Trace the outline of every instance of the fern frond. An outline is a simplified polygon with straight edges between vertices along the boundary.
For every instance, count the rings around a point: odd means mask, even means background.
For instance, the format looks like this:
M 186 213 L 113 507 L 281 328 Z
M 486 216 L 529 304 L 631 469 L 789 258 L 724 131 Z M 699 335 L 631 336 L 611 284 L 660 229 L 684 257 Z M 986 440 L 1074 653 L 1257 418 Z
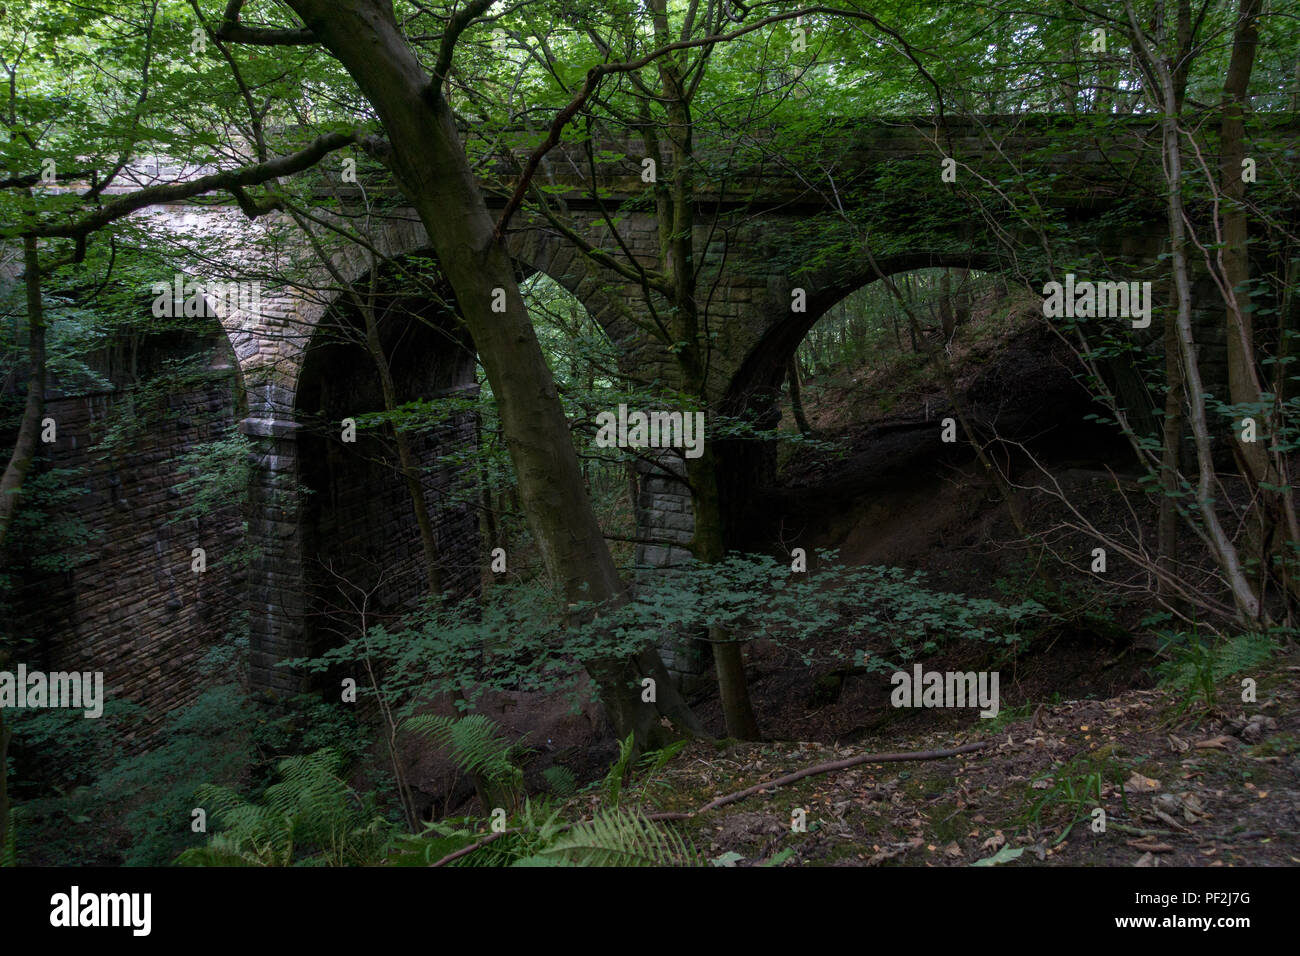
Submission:
M 607 805 L 617 807 L 621 794 L 623 783 L 627 775 L 635 745 L 634 740 L 634 734 L 629 734 L 626 739 L 620 741 L 620 754 L 606 775 L 602 783 L 602 789 Z
M 382 817 L 369 816 L 366 803 L 359 803 L 340 774 L 344 768 L 343 754 L 326 747 L 311 754 L 287 758 L 278 765 L 280 780 L 266 789 L 259 804 L 244 800 L 228 788 L 204 785 L 195 792 L 225 829 L 213 835 L 206 846 L 183 853 L 177 861 L 184 865 L 339 865 L 372 863 L 385 857 L 393 829 Z
M 445 750 L 463 772 L 481 777 L 494 783 L 516 786 L 520 773 L 515 762 L 518 744 L 504 739 L 499 724 L 484 715 L 474 714 L 462 717 L 451 717 L 425 714 L 411 717 L 403 724 L 403 728 L 430 739 L 437 748 Z
M 577 792 L 577 779 L 574 773 L 567 768 L 557 764 L 547 768 L 542 772 L 542 776 L 552 793 L 561 799 L 566 799 Z
M 545 865 L 548 860 L 554 865 L 605 866 L 689 866 L 698 862 L 694 853 L 680 836 L 670 829 L 656 824 L 638 811 L 613 810 L 596 816 L 592 820 L 577 824 L 540 850 L 526 863 L 519 861 L 517 865 Z
M 1213 665 L 1214 678 L 1220 680 L 1263 663 L 1273 656 L 1277 644 L 1268 635 L 1259 633 L 1245 633 L 1229 639 L 1217 648 Z
M 17 827 L 20 814 L 17 806 L 11 805 L 8 810 L 8 818 L 4 845 L 0 845 L 0 867 L 17 867 Z
M 655 774 L 660 770 L 683 750 L 687 744 L 687 740 L 677 740 L 662 748 L 646 752 L 637 764 L 637 772 L 647 776 Z

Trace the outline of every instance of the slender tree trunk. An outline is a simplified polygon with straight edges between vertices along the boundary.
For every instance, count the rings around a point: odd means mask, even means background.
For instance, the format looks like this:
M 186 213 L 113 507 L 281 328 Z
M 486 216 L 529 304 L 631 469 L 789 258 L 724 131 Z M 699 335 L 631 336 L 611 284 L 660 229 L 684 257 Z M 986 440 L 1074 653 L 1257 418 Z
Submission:
M 695 211 L 693 129 L 690 99 L 678 59 L 672 55 L 659 58 L 657 68 L 666 118 L 665 135 L 672 156 L 671 179 L 666 184 L 661 176 L 656 192 L 660 249 L 673 304 L 672 331 L 674 341 L 687 344 L 675 352 L 685 392 L 695 396 L 707 408 L 706 358 L 695 291 L 697 279 L 694 252 Z M 710 564 L 722 560 L 725 554 L 723 519 L 718 483 L 716 454 L 712 442 L 704 441 L 700 458 L 685 460 L 692 491 L 695 528 L 689 547 L 697 560 Z M 713 628 L 709 635 L 728 736 L 744 739 L 759 739 L 759 731 L 748 693 L 741 646 L 725 629 Z M 656 45 L 663 47 L 670 43 L 667 0 L 648 0 Z
M 0 483 L 0 556 L 5 553 L 8 531 L 17 508 L 20 491 L 34 459 L 45 406 L 46 369 L 45 328 L 37 240 L 33 237 L 24 237 L 24 275 L 29 335 L 30 370 L 26 403 L 17 441 Z M 0 709 L 0 859 L 5 855 L 9 837 L 10 808 L 7 773 L 7 751 L 11 732 L 6 725 Z M 0 667 L 8 665 L 8 655 L 0 652 Z
M 968 322 L 973 308 L 973 298 L 970 283 L 970 269 L 961 268 L 956 270 L 957 286 L 954 304 L 954 327 L 959 328 Z
M 1240 0 L 1230 59 L 1224 85 L 1223 116 L 1220 132 L 1220 177 L 1222 240 L 1219 262 L 1226 303 L 1229 391 L 1232 404 L 1260 404 L 1263 388 L 1257 369 L 1251 309 L 1248 218 L 1244 203 L 1247 185 L 1242 178 L 1242 162 L 1245 157 L 1244 113 L 1258 40 L 1258 18 L 1263 0 Z M 1286 486 L 1263 440 L 1244 442 L 1238 429 L 1234 429 L 1235 448 L 1244 476 L 1258 495 L 1253 536 L 1262 581 L 1277 549 L 1284 564 L 1290 557 L 1275 533 L 1280 524 L 1286 528 L 1288 541 L 1300 544 L 1300 528 L 1291 494 L 1274 490 Z M 1269 411 L 1258 424 L 1260 432 L 1271 441 L 1276 425 L 1276 415 Z
M 1158 513 L 1157 536 L 1157 562 L 1167 569 L 1173 562 L 1177 547 L 1178 510 L 1175 496 L 1180 490 L 1180 457 L 1185 420 L 1183 399 L 1185 386 L 1178 332 L 1178 292 L 1171 285 L 1168 310 L 1165 318 L 1163 344 L 1165 355 L 1166 394 L 1162 428 L 1161 482 L 1162 490 Z M 1189 0 L 1178 0 L 1175 22 L 1178 57 L 1172 73 L 1174 115 L 1180 117 L 1191 63 L 1191 13 Z M 1163 582 L 1158 587 L 1167 592 L 1169 585 Z
M 635 461 L 628 461 L 625 465 L 628 498 L 634 514 L 639 502 L 639 496 L 640 492 L 638 476 Z
M 787 372 L 789 383 L 793 417 L 801 434 L 805 436 L 810 436 L 813 430 L 806 417 L 802 397 L 799 364 L 797 357 L 792 355 L 789 361 Z
M 479 465 L 480 501 L 483 514 L 483 537 L 489 544 L 489 551 L 497 545 L 498 528 L 494 503 L 490 488 L 489 477 L 485 461 L 482 455 L 483 439 L 482 416 L 475 415 L 476 438 L 480 452 L 477 458 Z
M 1164 336 L 1166 391 L 1162 428 L 1163 438 L 1161 464 L 1161 479 L 1162 493 L 1159 504 L 1157 561 L 1167 568 L 1172 564 L 1177 548 L 1177 530 L 1179 518 L 1175 495 L 1180 491 L 1180 457 L 1184 425 L 1184 386 L 1178 334 L 1176 292 L 1171 289 L 1170 304 L 1165 317 Z
M 428 509 L 419 475 L 419 468 L 408 435 L 393 423 L 391 429 L 398 455 L 401 474 L 410 499 L 419 530 L 424 558 L 427 585 L 430 596 L 441 602 L 444 587 L 441 571 L 441 561 L 433 522 Z M 365 302 L 361 307 L 366 328 L 366 344 L 379 375 L 385 410 L 391 414 L 397 409 L 399 403 L 388 357 L 383 346 L 372 302 Z
M 1247 186 L 1241 175 L 1241 163 L 1245 152 L 1243 112 L 1258 39 L 1256 23 L 1261 0 L 1240 0 L 1238 18 L 1229 65 L 1225 81 L 1220 134 L 1220 174 L 1222 246 L 1220 253 L 1221 271 L 1227 299 L 1227 343 L 1229 390 L 1232 403 L 1257 403 L 1260 399 L 1260 385 L 1256 372 L 1250 294 L 1249 287 L 1248 224 L 1244 201 Z M 1261 442 L 1241 442 L 1238 434 L 1238 452 L 1249 467 L 1250 476 L 1257 482 L 1264 479 L 1268 470 L 1267 453 Z
M 955 333 L 956 321 L 950 270 L 945 268 L 941 274 L 940 285 L 940 299 L 939 303 L 940 325 L 945 345 L 951 341 Z
M 24 237 L 24 260 L 30 366 L 27 397 L 16 443 L 0 483 L 0 554 L 4 551 L 10 526 L 15 513 L 24 480 L 33 462 L 45 409 L 46 369 L 45 325 L 41 290 L 41 275 L 37 249 L 37 240 L 33 237 Z
M 731 737 L 743 740 L 760 740 L 760 732 L 749 695 L 741 645 L 730 632 L 722 628 L 711 628 L 709 634 L 727 733 Z M 695 527 L 690 547 L 695 558 L 705 563 L 720 562 L 725 555 L 721 505 L 717 480 L 716 460 L 710 444 L 705 442 L 701 457 L 688 462 L 690 480 L 692 485 Z
M 1168 215 L 1177 305 L 1176 319 L 1186 392 L 1198 466 L 1196 498 L 1206 530 L 1243 622 L 1255 622 L 1261 613 L 1259 602 L 1246 577 L 1235 545 L 1220 523 L 1214 498 L 1214 469 L 1203 387 L 1198 364 L 1191 318 L 1191 288 L 1186 250 L 1187 242 L 1181 193 L 1182 162 L 1177 115 L 1172 110 L 1176 102 L 1172 78 L 1167 66 L 1157 61 L 1166 112 L 1162 120 L 1162 138 L 1168 182 Z

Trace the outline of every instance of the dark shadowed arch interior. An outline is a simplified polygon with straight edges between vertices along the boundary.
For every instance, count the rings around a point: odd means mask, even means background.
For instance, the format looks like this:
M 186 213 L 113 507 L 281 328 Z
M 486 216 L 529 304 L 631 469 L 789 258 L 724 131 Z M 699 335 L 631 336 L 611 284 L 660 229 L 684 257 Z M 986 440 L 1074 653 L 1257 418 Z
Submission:
M 476 445 L 478 420 L 475 352 L 470 338 L 456 317 L 454 297 L 434 272 L 406 260 L 406 279 L 381 274 L 368 307 L 373 317 L 374 334 L 369 336 L 363 311 L 345 296 L 338 299 L 318 326 L 303 367 L 296 396 L 296 418 L 299 424 L 299 480 L 305 492 L 301 507 L 302 555 L 309 602 L 306 641 L 313 643 L 312 610 L 343 607 L 367 592 L 371 613 L 382 614 L 408 608 L 428 591 L 424 550 L 412 496 L 401 469 L 391 421 L 368 419 L 395 404 L 415 461 L 419 486 L 432 524 L 443 591 L 454 600 L 477 592 L 480 574 L 478 516 L 473 497 L 474 474 L 463 461 L 449 460 Z M 374 346 L 387 358 L 392 386 L 387 402 Z
M 916 411 L 886 416 L 890 401 L 868 388 L 837 390 L 840 401 L 862 402 L 862 419 L 879 417 L 893 444 L 887 457 L 872 425 L 868 442 L 859 429 L 843 427 L 833 433 L 836 440 L 849 442 L 849 460 L 838 481 L 815 491 L 790 491 L 779 477 L 776 442 L 731 442 L 720 448 L 733 548 L 764 549 L 789 533 L 782 524 L 799 524 L 806 499 L 853 501 L 868 493 L 871 480 L 888 484 L 911 470 L 919 484 L 942 480 L 941 470 L 960 466 L 974 455 L 963 434 L 957 443 L 940 445 L 940 421 L 954 414 L 935 356 L 954 362 L 954 345 L 982 336 L 998 344 L 954 382 L 956 398 L 970 422 L 986 439 L 995 436 L 1034 443 L 1036 452 L 1113 460 L 1127 451 L 1114 434 L 1086 417 L 1097 409 L 1078 377 L 1082 371 L 1066 343 L 1035 319 L 1036 303 L 1010 286 L 996 272 L 982 272 L 963 259 L 956 268 L 926 255 L 879 263 L 918 321 L 914 329 L 901 305 L 895 326 L 882 325 L 873 332 L 908 368 L 912 385 L 924 382 L 931 395 Z M 821 325 L 859 321 L 856 311 L 894 307 L 893 295 L 875 274 L 851 289 L 835 285 L 808 297 L 808 308 L 777 324 L 745 363 L 729 397 L 732 408 L 751 416 L 762 428 L 794 427 L 788 383 L 795 355 Z M 888 458 L 896 475 L 876 475 L 874 458 Z M 973 305 L 981 329 L 965 329 Z M 759 510 L 773 521 L 739 520 Z M 851 406 L 842 416 L 855 416 Z

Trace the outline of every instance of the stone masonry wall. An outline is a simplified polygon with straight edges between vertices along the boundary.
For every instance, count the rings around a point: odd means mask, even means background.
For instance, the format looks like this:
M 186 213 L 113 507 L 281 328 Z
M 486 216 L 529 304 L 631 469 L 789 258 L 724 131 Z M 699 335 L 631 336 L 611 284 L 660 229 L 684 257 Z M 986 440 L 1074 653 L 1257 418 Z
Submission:
M 144 706 L 149 729 L 157 728 L 168 711 L 193 699 L 201 689 L 197 662 L 234 624 L 234 615 L 245 610 L 244 570 L 222 562 L 242 542 L 243 502 L 236 501 L 213 510 L 202 519 L 174 521 L 181 498 L 176 485 L 184 476 L 176 459 L 199 444 L 228 436 L 237 419 L 234 389 L 227 383 L 216 382 L 163 397 L 159 407 L 137 406 L 142 424 L 110 453 L 100 443 L 124 400 L 115 393 L 49 400 L 46 415 L 57 423 L 57 442 L 42 447 L 35 475 L 66 468 L 68 488 L 85 492 L 71 494 L 65 503 L 26 512 L 28 519 L 38 518 L 43 531 L 82 523 L 88 533 L 83 544 L 39 544 L 32 529 L 21 532 L 8 571 L 15 583 L 5 627 L 16 638 L 35 638 L 34 659 L 23 659 L 29 666 L 52 670 L 104 671 L 106 701 L 128 700 Z M 42 570 L 39 561 L 53 550 L 80 550 L 83 555 L 64 570 Z M 206 549 L 206 571 L 192 571 L 192 548 Z
M 334 573 L 365 589 L 375 588 L 371 611 L 380 614 L 408 608 L 427 592 L 422 543 L 408 489 L 397 471 L 397 458 L 389 439 L 359 434 L 355 444 L 300 434 L 304 483 L 313 490 L 303 510 L 304 573 L 310 585 L 311 611 L 345 606 Z M 424 469 L 421 478 L 425 503 L 433 520 L 444 590 L 459 598 L 477 593 L 480 578 L 478 516 L 473 497 L 474 475 L 462 467 L 450 467 L 442 462 L 447 456 L 473 446 L 476 440 L 476 415 L 462 411 L 432 430 L 413 437 L 413 451 Z M 305 642 L 316 644 L 309 618 Z M 456 393 L 473 394 L 477 389 L 472 386 Z

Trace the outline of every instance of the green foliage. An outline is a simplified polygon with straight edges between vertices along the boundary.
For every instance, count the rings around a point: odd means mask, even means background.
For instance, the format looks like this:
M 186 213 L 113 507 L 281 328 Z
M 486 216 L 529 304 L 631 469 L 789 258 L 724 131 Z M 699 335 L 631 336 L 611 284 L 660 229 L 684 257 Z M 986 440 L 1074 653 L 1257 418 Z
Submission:
M 507 797 L 516 797 L 523 789 L 523 774 L 516 761 L 523 751 L 521 742 L 504 740 L 498 723 L 483 715 L 475 714 L 459 717 L 423 714 L 407 718 L 402 728 L 427 738 L 440 750 L 445 750 L 463 772 L 481 779 Z
M 23 826 L 14 851 L 22 862 L 147 865 L 167 865 L 182 851 L 201 845 L 205 838 L 190 827 L 198 787 L 206 782 L 255 788 L 262 785 L 268 755 L 282 756 L 332 745 L 351 760 L 369 748 L 369 734 L 358 723 L 353 711 L 328 705 L 307 694 L 270 704 L 251 699 L 241 685 L 246 673 L 247 637 L 240 634 L 242 615 L 236 615 L 235 631 L 209 650 L 198 666 L 211 684 L 191 702 L 168 713 L 161 727 L 147 727 L 141 707 L 108 698 L 102 718 L 86 721 L 80 713 L 57 709 L 13 711 L 14 740 L 10 749 L 10 764 L 24 774 L 11 773 L 10 782 Z M 126 741 L 148 739 L 147 748 L 126 753 Z
M 1206 636 L 1195 630 L 1191 632 L 1163 632 L 1160 653 L 1168 659 L 1156 667 L 1162 684 L 1174 692 L 1177 702 L 1174 713 L 1177 718 L 1192 709 L 1202 714 L 1212 713 L 1218 709 L 1218 685 L 1228 677 L 1264 663 L 1272 657 L 1277 647 L 1275 638 L 1263 633 L 1245 633 L 1230 637 Z
M 381 678 L 384 695 L 401 718 L 438 693 L 465 689 L 469 704 L 488 689 L 554 692 L 573 688 L 583 662 L 631 654 L 658 644 L 666 633 L 692 634 L 719 627 L 745 641 L 760 636 L 799 655 L 810 666 L 817 655 L 810 640 L 828 632 L 843 636 L 823 657 L 834 663 L 852 661 L 875 672 L 888 672 L 953 640 L 985 641 L 1002 650 L 1018 648 L 1026 628 L 1039 626 L 1047 613 L 1033 600 L 1005 603 L 930 589 L 922 572 L 876 566 L 847 567 L 832 563 L 833 552 L 820 552 L 821 563 L 804 574 L 791 574 L 788 564 L 765 555 L 732 555 L 718 563 L 687 562 L 639 584 L 631 600 L 613 610 L 582 602 L 566 608 L 538 584 L 497 584 L 487 595 L 475 616 L 458 609 L 431 605 L 391 629 L 379 625 L 315 658 L 295 659 L 284 663 L 314 673 L 368 659 Z
M 22 497 L 7 535 L 6 547 L 10 561 L 0 570 L 0 596 L 15 585 L 14 572 L 24 566 L 38 573 L 55 573 L 69 571 L 93 559 L 95 546 L 102 540 L 102 533 L 89 527 L 79 513 L 78 500 L 87 493 L 83 474 L 74 469 L 53 468 L 29 473 L 23 484 Z M 5 635 L 9 625 L 0 625 L 0 641 L 15 644 L 23 635 Z
M 542 770 L 542 776 L 553 795 L 562 800 L 566 799 L 574 795 L 578 789 L 578 782 L 574 773 L 566 767 L 557 764 Z
M 104 454 L 120 453 L 127 450 L 144 435 L 174 414 L 170 411 L 168 399 L 175 394 L 217 385 L 232 387 L 237 380 L 231 371 L 210 369 L 210 354 L 206 350 L 179 357 L 160 358 L 156 373 L 132 383 L 125 389 L 123 399 L 113 405 L 108 427 L 100 440 L 99 449 Z
M 1029 700 L 1020 705 L 1014 706 L 1001 706 L 997 715 L 981 722 L 981 729 L 989 735 L 994 735 L 999 733 L 1008 725 L 1031 715 L 1036 706 Z
M 280 762 L 277 781 L 256 800 L 247 799 L 232 787 L 208 785 L 199 786 L 194 798 L 221 827 L 203 846 L 186 849 L 176 861 L 184 865 L 370 865 L 425 866 L 465 849 L 475 848 L 451 863 L 464 866 L 662 866 L 699 864 L 695 852 L 679 834 L 649 819 L 640 809 L 628 810 L 616 806 L 632 752 L 629 740 L 601 788 L 613 799 L 589 819 L 565 820 L 564 807 L 546 799 L 524 799 L 502 830 L 485 835 L 474 828 L 481 820 L 449 820 L 428 822 L 418 834 L 404 833 L 376 812 L 373 796 L 356 793 L 344 780 L 345 757 L 331 747 Z M 503 742 L 496 724 L 478 715 L 461 718 L 425 716 L 407 721 L 408 727 L 429 737 L 448 752 L 462 770 L 516 783 L 522 779 L 511 761 L 520 744 Z M 576 793 L 576 782 L 570 771 L 552 766 L 544 776 L 562 800 Z M 675 746 L 646 754 L 637 766 L 649 778 L 682 749 Z
M 513 866 L 673 866 L 692 865 L 695 861 L 694 854 L 683 839 L 673 831 L 655 824 L 638 811 L 616 809 L 600 813 L 590 820 L 577 823 L 546 846 L 534 851 L 532 855 L 518 859 Z
M 169 523 L 174 523 L 206 518 L 210 513 L 243 498 L 247 491 L 251 473 L 250 454 L 252 447 L 250 439 L 233 429 L 230 434 L 212 441 L 196 444 L 174 461 L 177 471 L 183 476 L 174 486 L 179 499 Z
M 1041 827 L 1045 816 L 1065 827 L 1054 843 L 1062 843 L 1077 824 L 1090 818 L 1093 809 L 1101 805 L 1105 785 L 1110 784 L 1117 788 L 1126 809 L 1128 805 L 1124 794 L 1125 768 L 1114 760 L 1097 758 L 1094 754 L 1080 754 L 1067 763 L 1034 777 L 1035 782 L 1050 781 L 1050 786 L 1030 808 L 1023 819 Z M 1058 811 L 1064 810 L 1064 817 Z
M 603 779 L 601 789 L 604 801 L 608 806 L 617 807 L 621 798 L 622 788 L 629 771 L 635 750 L 635 743 L 634 734 L 630 734 L 619 742 L 619 754 Z
M 8 819 L 4 844 L 0 846 L 0 868 L 9 867 L 14 867 L 18 865 L 17 856 L 18 834 L 17 836 L 20 814 L 19 809 L 12 805 L 8 809 Z
M 213 835 L 206 846 L 186 850 L 176 861 L 183 866 L 243 865 L 262 866 L 373 865 L 385 860 L 393 839 L 392 825 L 376 812 L 372 799 L 359 796 L 342 778 L 343 755 L 326 747 L 311 754 L 287 758 L 278 764 L 280 782 L 268 787 L 259 802 L 247 801 L 231 788 L 205 784 L 197 789 L 196 799 L 224 829 Z
M 648 818 L 641 810 L 619 807 L 631 763 L 633 746 L 631 736 L 620 744 L 620 754 L 598 786 L 603 807 L 590 819 L 566 821 L 564 805 L 554 807 L 546 800 L 525 799 L 518 813 L 509 818 L 503 830 L 485 836 L 471 828 L 476 821 L 437 821 L 427 824 L 421 834 L 400 836 L 390 860 L 396 865 L 428 865 L 467 848 L 479 847 L 450 863 L 462 866 L 664 866 L 701 865 L 697 854 L 676 832 Z M 637 764 L 645 782 L 682 750 L 684 742 L 656 751 L 647 752 Z M 551 767 L 543 774 L 561 800 L 574 793 L 574 776 L 562 767 Z
M 162 866 L 172 861 L 178 853 L 199 843 L 203 838 L 191 831 L 191 811 L 198 806 L 196 793 L 204 781 L 218 780 L 233 784 L 243 776 L 254 760 L 252 740 L 257 714 L 238 685 L 226 684 L 207 688 L 194 702 L 170 714 L 155 747 L 110 765 L 93 786 L 101 812 L 120 815 L 121 825 L 130 836 L 123 862 L 127 865 Z

